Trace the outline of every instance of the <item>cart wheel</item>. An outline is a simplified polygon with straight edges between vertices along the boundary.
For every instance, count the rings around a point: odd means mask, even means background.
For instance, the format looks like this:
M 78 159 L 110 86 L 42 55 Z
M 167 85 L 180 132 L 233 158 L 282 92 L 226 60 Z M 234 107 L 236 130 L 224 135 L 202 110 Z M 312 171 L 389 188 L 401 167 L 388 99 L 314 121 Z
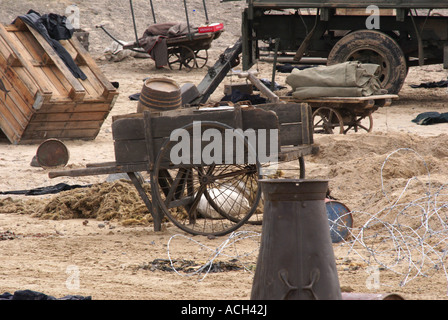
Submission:
M 346 127 L 344 129 L 344 133 L 346 133 L 351 130 L 352 130 L 357 133 L 360 132 L 366 132 L 370 133 L 373 129 L 373 118 L 372 114 L 366 115 L 368 116 L 362 115 L 363 116 L 352 115 L 352 119 L 350 123 L 346 123 Z
M 197 64 L 197 68 L 201 68 L 205 67 L 208 61 L 208 50 L 197 50 L 193 53 L 195 53 L 196 62 Z
M 195 235 L 210 235 L 221 236 L 229 233 L 239 228 L 248 221 L 256 210 L 261 196 L 261 191 L 258 187 L 258 180 L 260 176 L 260 166 L 255 156 L 255 152 L 241 133 L 239 136 L 231 127 L 218 122 L 202 121 L 200 125 L 201 134 L 208 130 L 214 134 L 223 134 L 230 128 L 234 133 L 235 143 L 242 143 L 246 152 L 246 159 L 255 159 L 253 163 L 249 162 L 240 164 L 221 164 L 222 160 L 208 163 L 207 159 L 203 159 L 199 164 L 195 164 L 194 154 L 188 149 L 189 156 L 181 162 L 173 158 L 184 152 L 179 145 L 187 146 L 192 140 L 188 140 L 185 145 L 183 140 L 179 141 L 167 139 L 164 143 L 157 157 L 154 168 L 154 183 L 157 187 L 154 193 L 159 206 L 168 219 L 181 229 Z M 191 124 L 181 129 L 182 137 L 197 137 L 195 124 Z M 211 143 L 198 150 L 203 158 Z M 223 148 L 223 143 L 219 143 L 219 149 Z M 193 153 L 196 145 L 191 144 Z M 229 151 L 226 144 L 224 151 Z M 219 152 L 216 148 L 215 152 Z
M 189 71 L 193 68 L 197 67 L 196 56 L 192 49 L 186 46 L 180 46 L 169 49 L 168 52 L 168 64 L 171 70 L 176 70 L 174 69 L 181 70 L 185 66 Z
M 339 131 L 340 134 L 344 134 L 344 122 L 342 117 L 340 113 L 333 108 L 325 107 L 321 107 L 313 112 L 313 123 L 314 133 L 332 134 L 336 131 Z

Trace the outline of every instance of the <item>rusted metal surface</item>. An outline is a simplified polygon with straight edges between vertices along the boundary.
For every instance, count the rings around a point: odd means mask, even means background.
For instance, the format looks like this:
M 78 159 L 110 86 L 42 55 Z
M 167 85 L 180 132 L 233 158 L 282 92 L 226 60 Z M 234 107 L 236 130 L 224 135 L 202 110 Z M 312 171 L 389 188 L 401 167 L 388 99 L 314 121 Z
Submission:
M 254 278 L 251 296 L 251 300 L 341 300 L 340 288 L 328 226 L 327 216 L 325 210 L 325 199 L 329 181 L 321 180 L 313 180 L 275 179 L 260 181 L 265 200 L 262 237 L 256 272 Z
M 39 165 L 44 168 L 48 168 L 61 167 L 65 166 L 68 162 L 69 158 L 69 152 L 68 148 L 64 144 L 64 143 L 59 140 L 55 139 L 49 139 L 40 144 L 36 152 L 36 159 Z

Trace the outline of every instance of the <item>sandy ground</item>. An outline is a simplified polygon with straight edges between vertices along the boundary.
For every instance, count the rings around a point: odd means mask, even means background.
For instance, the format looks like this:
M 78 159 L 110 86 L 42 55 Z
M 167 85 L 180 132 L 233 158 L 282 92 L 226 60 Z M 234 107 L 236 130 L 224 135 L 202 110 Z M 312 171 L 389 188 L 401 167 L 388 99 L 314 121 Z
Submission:
M 448 180 L 447 124 L 420 126 L 410 121 L 420 113 L 428 111 L 445 112 L 447 88 L 413 89 L 408 85 L 446 79 L 446 71 L 439 65 L 411 69 L 399 100 L 389 107 L 374 112 L 374 128 L 372 133 L 337 135 L 315 135 L 315 142 L 320 148 L 320 154 L 306 157 L 307 179 L 328 179 L 332 195 L 353 211 L 354 227 L 352 238 L 334 245 L 339 281 L 343 291 L 361 293 L 397 293 L 408 299 L 447 299 L 448 278 L 445 271 L 447 245 L 445 240 L 446 222 L 444 185 Z M 45 203 L 61 195 L 33 197 L 0 195 L 0 293 L 28 289 L 59 297 L 70 295 L 90 296 L 94 299 L 202 300 L 206 299 L 249 300 L 257 257 L 261 226 L 244 226 L 238 232 L 239 241 L 225 237 L 210 239 L 186 234 L 168 222 L 161 232 L 154 232 L 151 224 L 126 224 L 119 217 L 108 221 L 84 217 L 63 220 L 39 219 L 26 203 Z M 128 1 L 103 1 L 93 4 L 86 1 L 40 1 L 38 5 L 30 1 L 4 1 L 0 18 L 5 24 L 32 8 L 42 13 L 51 11 L 63 14 L 67 5 L 75 3 L 80 7 L 81 26 L 90 32 L 91 52 L 108 78 L 121 84 L 119 99 L 94 141 L 65 141 L 70 153 L 68 168 L 80 168 L 89 163 L 114 161 L 114 151 L 111 130 L 112 116 L 135 112 L 138 104 L 127 99 L 129 95 L 140 92 L 143 78 L 161 76 L 173 79 L 181 85 L 188 82 L 198 84 L 205 75 L 206 69 L 186 71 L 157 70 L 151 60 L 129 58 L 117 63 L 101 60 L 102 50 L 111 43 L 94 25 L 104 23 L 120 38 L 131 40 L 133 36 Z M 12 145 L 3 140 L 0 144 L 0 191 L 14 191 L 54 185 L 61 182 L 69 184 L 95 184 L 105 182 L 106 176 L 49 179 L 48 170 L 29 166 L 38 145 Z M 239 34 L 239 23 L 243 2 L 219 4 L 219 0 L 212 0 L 209 9 L 210 21 L 224 22 L 227 31 L 212 45 L 210 66 L 222 51 L 233 44 Z M 187 276 L 182 270 L 177 273 L 152 263 L 158 259 L 186 259 L 195 261 L 194 270 L 205 264 L 217 248 L 225 248 L 216 259 L 243 268 Z M 164 1 L 154 1 L 160 21 L 183 20 L 184 14 L 179 3 L 174 10 L 163 5 Z M 143 30 L 146 21 L 150 18 L 147 1 L 135 1 L 139 31 Z M 197 25 L 205 21 L 200 10 L 202 1 L 192 1 L 190 9 Z M 223 94 L 223 84 L 240 82 L 236 77 L 228 77 L 212 96 L 212 100 L 219 100 Z M 270 78 L 271 67 L 260 62 L 256 67 L 261 77 Z M 411 231 L 399 228 L 399 218 L 418 223 Z M 422 216 L 440 217 L 438 224 L 424 225 Z M 424 213 L 404 210 L 402 206 L 424 208 Z M 285 170 L 287 176 L 298 177 L 298 170 Z M 284 85 L 285 75 L 278 73 L 276 81 Z M 371 218 L 380 224 L 370 231 Z M 430 240 L 427 235 L 432 232 L 433 236 Z M 387 211 L 387 216 L 378 214 Z

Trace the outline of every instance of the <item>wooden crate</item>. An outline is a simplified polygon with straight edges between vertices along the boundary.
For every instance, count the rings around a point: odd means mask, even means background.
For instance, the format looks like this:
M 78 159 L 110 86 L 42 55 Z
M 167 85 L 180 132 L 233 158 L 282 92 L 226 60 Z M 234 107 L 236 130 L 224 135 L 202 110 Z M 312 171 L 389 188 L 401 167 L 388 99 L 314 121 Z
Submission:
M 57 138 L 62 140 L 73 139 L 94 140 L 113 106 L 118 96 L 117 90 L 106 78 L 93 59 L 75 37 L 61 43 L 87 77 L 86 81 L 75 78 L 47 41 L 35 30 L 18 19 L 13 25 L 0 25 L 0 78 L 9 94 L 0 91 L 0 128 L 11 143 L 15 144 L 24 143 L 39 143 L 49 138 Z

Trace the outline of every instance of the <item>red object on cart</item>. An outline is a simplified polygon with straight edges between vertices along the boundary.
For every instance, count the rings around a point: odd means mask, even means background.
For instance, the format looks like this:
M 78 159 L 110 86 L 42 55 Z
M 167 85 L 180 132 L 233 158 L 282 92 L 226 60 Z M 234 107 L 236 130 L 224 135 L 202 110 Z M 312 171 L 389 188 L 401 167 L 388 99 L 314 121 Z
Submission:
M 224 27 L 222 23 L 211 23 L 213 24 L 205 25 L 198 27 L 198 33 L 202 33 L 215 32 L 222 30 Z

